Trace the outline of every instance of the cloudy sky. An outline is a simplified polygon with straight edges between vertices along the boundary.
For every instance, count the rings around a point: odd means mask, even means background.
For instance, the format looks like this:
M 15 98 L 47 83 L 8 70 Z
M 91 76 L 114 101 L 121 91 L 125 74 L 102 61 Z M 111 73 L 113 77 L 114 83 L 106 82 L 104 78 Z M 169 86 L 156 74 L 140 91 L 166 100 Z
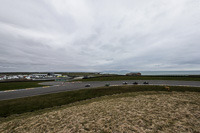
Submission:
M 200 70 L 200 0 L 0 0 L 0 72 L 11 71 L 95 71 L 118 70 L 143 71 L 147 70 Z

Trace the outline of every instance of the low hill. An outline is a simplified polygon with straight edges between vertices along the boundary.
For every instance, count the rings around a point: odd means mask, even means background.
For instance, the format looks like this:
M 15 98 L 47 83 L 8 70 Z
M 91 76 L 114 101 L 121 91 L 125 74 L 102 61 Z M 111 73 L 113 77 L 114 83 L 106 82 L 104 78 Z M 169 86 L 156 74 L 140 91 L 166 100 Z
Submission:
M 63 106 L 57 109 L 52 109 L 46 112 L 37 114 L 24 114 L 21 116 L 14 119 L 3 122 L 0 125 L 0 132 L 68 132 L 83 132 L 81 133 L 90 132 L 104 133 L 113 132 L 119 133 L 122 132 L 196 132 L 200 131 L 200 117 L 199 113 L 200 107 L 200 97 L 199 92 L 130 92 L 132 93 L 117 94 L 110 96 L 105 96 L 75 103 L 70 106 Z

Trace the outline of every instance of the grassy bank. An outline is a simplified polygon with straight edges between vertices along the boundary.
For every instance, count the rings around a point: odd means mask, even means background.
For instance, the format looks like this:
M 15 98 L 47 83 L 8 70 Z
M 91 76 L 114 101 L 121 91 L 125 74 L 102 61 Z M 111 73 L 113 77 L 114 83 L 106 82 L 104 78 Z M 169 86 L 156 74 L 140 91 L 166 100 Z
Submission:
M 188 81 L 200 81 L 200 77 L 198 76 L 126 76 L 122 75 L 124 76 L 118 75 L 120 76 L 106 76 L 96 77 L 84 79 L 78 80 L 81 81 L 109 81 L 124 80 L 173 80 Z
M 73 103 L 79 101 L 93 98 L 108 95 L 131 92 L 146 91 L 167 91 L 167 89 L 163 86 L 138 86 L 131 85 L 129 86 L 121 86 L 101 87 L 93 89 L 86 89 L 75 91 L 66 92 L 51 94 L 38 96 L 30 97 L 23 98 L 10 100 L 0 101 L 0 109 L 1 107 L 0 113 L 0 117 L 6 117 L 15 114 L 19 114 L 27 112 L 31 112 L 42 109 L 58 106 L 65 105 L 71 103 Z M 200 88 L 194 87 L 183 87 L 177 86 L 179 87 L 170 87 L 170 91 L 178 91 L 183 92 L 185 91 L 200 92 Z
M 4 83 L 0 83 L 0 91 L 9 90 L 21 89 L 28 88 L 37 87 L 41 87 L 45 85 L 41 85 L 37 84 L 42 82 L 40 81 L 36 81 L 38 82 L 14 82 Z
M 0 132 L 4 133 L 17 132 L 15 133 L 22 132 L 39 132 L 37 133 L 44 132 L 69 132 L 78 133 L 76 132 L 85 133 L 89 132 L 92 133 L 114 133 L 149 132 L 164 132 L 168 133 L 173 132 L 187 132 L 196 133 L 200 131 L 199 120 L 200 101 L 200 97 L 199 93 L 195 92 L 158 92 L 153 91 L 149 92 L 136 92 L 119 94 L 108 96 L 104 96 L 71 104 L 65 105 L 61 107 L 56 107 L 33 112 L 20 115 L 16 116 L 9 117 L 4 119 L 5 121 L 0 122 Z

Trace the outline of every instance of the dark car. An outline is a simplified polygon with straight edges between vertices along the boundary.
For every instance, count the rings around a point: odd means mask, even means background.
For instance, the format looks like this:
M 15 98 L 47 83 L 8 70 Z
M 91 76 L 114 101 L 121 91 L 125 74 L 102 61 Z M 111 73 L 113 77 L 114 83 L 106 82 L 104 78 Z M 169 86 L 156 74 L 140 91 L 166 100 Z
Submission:
M 150 83 L 145 81 L 143 84 L 148 84 Z
M 108 83 L 106 84 L 104 85 L 106 86 L 110 86 L 110 84 Z
M 128 82 L 123 82 L 123 86 L 124 85 L 128 84 Z
M 136 85 L 139 83 L 137 82 L 132 83 L 135 85 Z
M 86 84 L 85 87 L 90 87 L 91 85 L 90 84 Z

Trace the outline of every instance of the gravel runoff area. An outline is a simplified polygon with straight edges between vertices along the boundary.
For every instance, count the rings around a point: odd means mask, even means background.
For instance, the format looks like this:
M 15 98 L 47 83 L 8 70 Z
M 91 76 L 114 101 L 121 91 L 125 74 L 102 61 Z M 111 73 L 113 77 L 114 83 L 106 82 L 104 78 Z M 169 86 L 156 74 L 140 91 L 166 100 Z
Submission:
M 196 132 L 196 133 L 200 131 L 200 93 L 194 92 L 167 92 L 163 93 L 155 92 L 139 92 L 135 93 L 131 93 L 121 94 L 110 96 L 106 96 L 96 99 L 101 99 L 95 101 L 94 99 L 88 100 L 93 102 L 86 102 L 83 104 L 79 104 L 70 107 L 68 106 L 64 106 L 60 109 L 53 110 L 45 113 L 34 116 L 30 116 L 19 118 L 4 122 L 0 124 L 0 132 L 11 133 L 9 132 L 21 133 L 30 132 L 34 133 L 39 132 L 59 132 L 74 133 L 78 132 L 83 133 L 87 132 L 92 133 L 96 132 L 99 133 L 105 133 L 109 132 L 120 133 L 124 132 L 129 133 L 136 132 L 140 133 L 145 132 Z

